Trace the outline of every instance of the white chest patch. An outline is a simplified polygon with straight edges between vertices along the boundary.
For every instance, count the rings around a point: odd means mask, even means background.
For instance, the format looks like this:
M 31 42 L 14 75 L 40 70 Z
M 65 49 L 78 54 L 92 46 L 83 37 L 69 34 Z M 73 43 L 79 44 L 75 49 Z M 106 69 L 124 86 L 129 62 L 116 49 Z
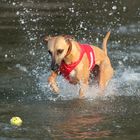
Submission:
M 74 78 L 76 73 L 76 71 L 74 70 L 72 70 L 69 75 L 71 77 L 69 78 Z

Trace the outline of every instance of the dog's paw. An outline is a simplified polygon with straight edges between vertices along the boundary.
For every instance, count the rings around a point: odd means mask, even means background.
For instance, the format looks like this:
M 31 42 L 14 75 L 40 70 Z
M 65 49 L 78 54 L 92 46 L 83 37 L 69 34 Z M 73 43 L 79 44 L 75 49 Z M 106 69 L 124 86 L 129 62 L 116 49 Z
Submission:
M 60 92 L 60 90 L 56 83 L 49 83 L 49 84 L 51 91 L 55 93 L 55 94 L 59 94 Z
M 60 89 L 56 86 L 54 88 L 53 86 L 53 91 L 55 94 L 59 94 L 60 93 Z
M 85 94 L 82 92 L 80 92 L 79 95 L 79 99 L 85 99 Z

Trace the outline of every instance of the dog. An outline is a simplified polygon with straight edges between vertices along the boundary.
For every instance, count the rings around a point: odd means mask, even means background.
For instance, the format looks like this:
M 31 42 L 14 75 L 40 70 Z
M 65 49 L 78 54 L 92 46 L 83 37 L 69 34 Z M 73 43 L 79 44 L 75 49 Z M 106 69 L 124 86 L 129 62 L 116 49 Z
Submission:
M 79 95 L 80 98 L 84 98 L 87 89 L 89 84 L 90 73 L 94 73 L 98 82 L 99 88 L 103 92 L 101 92 L 102 94 L 111 79 L 113 75 L 114 71 L 109 58 L 107 54 L 107 42 L 110 35 L 110 32 L 108 32 L 103 40 L 102 50 L 98 47 L 86 44 L 81 44 L 73 39 L 72 37 L 67 35 L 65 36 L 62 35 L 58 36 L 50 37 L 52 36 L 46 36 L 44 39 L 48 46 L 48 51 L 51 56 L 52 61 L 51 64 L 51 69 L 52 71 L 50 77 L 49 75 L 48 81 L 51 87 L 56 94 L 59 94 L 60 91 L 56 82 L 56 79 L 59 74 L 62 74 L 70 83 L 75 84 L 80 84 Z M 98 70 L 96 70 L 96 67 L 98 67 Z

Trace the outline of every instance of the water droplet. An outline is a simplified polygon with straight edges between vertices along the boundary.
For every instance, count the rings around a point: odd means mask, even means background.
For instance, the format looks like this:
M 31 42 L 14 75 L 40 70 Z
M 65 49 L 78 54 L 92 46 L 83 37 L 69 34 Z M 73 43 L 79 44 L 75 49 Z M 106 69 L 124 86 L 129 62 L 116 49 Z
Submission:
M 17 4 L 14 2 L 11 4 L 14 6 Z
M 73 13 L 74 13 L 74 8 L 69 8 L 69 11 Z
M 112 11 L 111 13 L 110 11 L 109 16 L 113 15 Z
M 5 54 L 5 58 L 9 57 L 7 56 L 9 55 Z
M 116 8 L 118 7 L 114 5 L 112 8 L 114 10 L 118 9 Z
M 86 31 L 87 29 L 85 26 L 84 30 Z
M 16 15 L 19 15 L 19 11 L 18 12 L 17 10 Z
M 123 9 L 124 13 L 125 12 L 127 8 L 124 6 Z
M 96 38 L 96 42 L 98 43 L 99 42 L 99 38 Z

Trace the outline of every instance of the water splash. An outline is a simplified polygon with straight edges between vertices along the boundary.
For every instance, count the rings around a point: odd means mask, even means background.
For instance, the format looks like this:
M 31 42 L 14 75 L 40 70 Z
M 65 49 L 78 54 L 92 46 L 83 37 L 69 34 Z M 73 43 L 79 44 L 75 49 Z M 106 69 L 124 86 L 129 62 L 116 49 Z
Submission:
M 133 72 L 135 71 L 131 69 L 128 70 L 127 68 L 126 70 L 118 69 L 113 79 L 110 81 L 108 86 L 106 90 L 105 91 L 104 96 L 100 96 L 100 92 L 99 88 L 95 85 L 89 87 L 87 92 L 85 95 L 86 99 L 91 100 L 93 100 L 99 98 L 105 99 L 105 98 L 117 96 L 140 96 L 140 77 L 140 73 Z M 59 99 L 64 100 L 70 100 L 78 97 L 79 86 L 77 84 L 77 86 L 69 84 L 62 76 L 58 77 L 57 81 L 61 91 L 60 95 L 56 97 L 52 95 L 54 94 L 53 93 L 50 89 L 50 87 L 47 83 L 47 79 L 49 75 L 49 73 L 46 74 L 41 77 L 40 76 L 39 86 L 43 94 L 44 95 L 50 100 L 55 100 Z

